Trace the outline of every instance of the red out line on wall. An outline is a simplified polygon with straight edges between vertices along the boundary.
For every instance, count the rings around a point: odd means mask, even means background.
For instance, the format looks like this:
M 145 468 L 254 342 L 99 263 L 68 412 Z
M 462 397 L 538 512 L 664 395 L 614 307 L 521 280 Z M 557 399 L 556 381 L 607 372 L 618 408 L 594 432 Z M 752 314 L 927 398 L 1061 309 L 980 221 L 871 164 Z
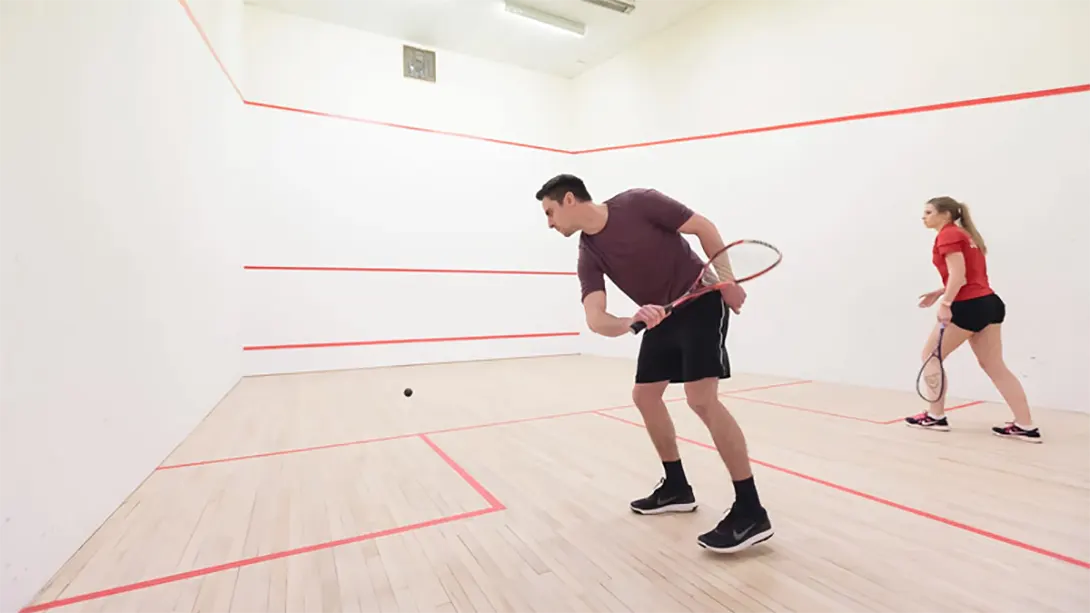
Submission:
M 1090 83 L 1070 86 L 1022 92 L 879 111 L 854 114 L 749 128 L 625 144 L 574 150 L 569 150 L 419 127 L 285 106 L 242 100 L 248 105 L 356 122 L 489 142 L 506 145 L 574 155 L 578 155 L 673 144 L 806 127 L 929 112 L 1078 93 L 1090 91 Z
M 920 113 L 1046 97 L 1090 91 L 1090 83 L 1073 86 L 1016 93 L 903 108 L 781 124 L 690 136 L 572 151 L 573 154 L 583 154 L 653 146 L 712 139 L 836 123 Z
M 259 102 L 243 99 L 245 105 L 254 107 L 270 109 L 321 117 L 413 131 L 437 135 L 446 136 L 538 150 L 557 153 L 571 153 L 571 151 L 562 149 L 494 138 L 441 130 L 377 120 L 319 111 L 269 103 Z
M 471 274 L 504 275 L 555 276 L 576 276 L 574 271 L 515 270 L 507 269 L 453 269 L 431 268 L 381 267 L 335 267 L 313 266 L 279 266 L 245 265 L 244 270 L 265 271 L 308 271 L 331 272 L 366 272 L 389 273 L 418 273 L 441 274 Z
M 532 333 L 519 334 L 442 337 L 399 339 L 390 339 L 359 341 L 266 345 L 244 346 L 243 351 L 259 351 L 321 348 L 384 345 L 426 343 L 496 340 L 563 337 L 579 336 L 580 332 L 576 331 L 568 331 L 566 332 Z
M 205 45 L 241 101 L 245 103 L 245 98 L 239 87 L 227 69 L 225 65 L 215 50 L 209 38 L 197 20 L 186 0 L 177 0 L 185 12 L 189 20 L 197 30 Z
M 214 49 L 207 35 L 192 13 L 186 0 L 178 0 L 215 60 L 244 104 L 248 106 L 353 122 L 473 140 L 523 148 L 574 155 L 664 145 L 781 130 L 910 114 L 921 113 L 1079 93 L 1090 92 L 1090 83 L 938 103 L 780 124 L 633 143 L 575 150 L 543 146 L 501 139 L 408 125 L 251 100 L 247 100 Z

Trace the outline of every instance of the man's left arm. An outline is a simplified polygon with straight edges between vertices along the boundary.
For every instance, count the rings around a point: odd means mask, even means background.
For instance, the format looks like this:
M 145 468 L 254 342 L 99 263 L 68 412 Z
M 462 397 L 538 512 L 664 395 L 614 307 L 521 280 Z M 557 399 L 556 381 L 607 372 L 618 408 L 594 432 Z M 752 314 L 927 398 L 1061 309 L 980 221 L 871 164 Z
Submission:
M 711 268 L 715 270 L 717 279 L 704 278 L 706 283 L 725 282 L 731 282 L 720 290 L 722 298 L 735 314 L 739 313 L 746 299 L 746 292 L 739 284 L 735 283 L 736 278 L 733 273 L 729 260 L 728 254 L 724 252 L 717 256 L 712 262 Z M 696 235 L 708 259 L 724 248 L 725 244 L 716 226 L 708 219 L 697 213 L 693 213 L 691 217 L 678 228 L 678 233 Z
M 716 227 L 711 221 L 675 199 L 653 189 L 639 191 L 640 197 L 636 201 L 643 213 L 650 221 L 667 230 L 697 236 L 708 260 L 726 246 Z M 727 254 L 723 252 L 712 263 L 712 267 L 717 275 L 718 279 L 705 279 L 710 283 L 735 280 Z M 732 290 L 730 298 L 725 287 L 723 296 L 733 308 L 738 307 L 745 296 L 737 297 L 742 292 Z
M 697 213 L 693 213 L 691 217 L 678 228 L 678 233 L 693 235 L 697 237 L 705 254 L 708 259 L 724 248 L 725 244 L 716 226 L 707 218 Z M 711 263 L 716 272 L 719 280 L 724 281 L 734 281 L 735 279 L 727 254 L 723 252 Z

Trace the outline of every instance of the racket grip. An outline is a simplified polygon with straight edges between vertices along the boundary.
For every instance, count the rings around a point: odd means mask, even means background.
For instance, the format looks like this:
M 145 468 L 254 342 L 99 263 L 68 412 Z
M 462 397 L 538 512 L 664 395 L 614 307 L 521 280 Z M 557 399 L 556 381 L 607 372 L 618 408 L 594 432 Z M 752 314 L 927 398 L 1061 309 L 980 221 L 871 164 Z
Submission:
M 647 327 L 646 323 L 642 321 L 635 321 L 630 325 L 630 329 L 633 334 L 637 334 L 643 330 Z M 668 315 L 672 313 L 673 309 L 673 305 L 665 305 L 664 310 L 665 314 Z

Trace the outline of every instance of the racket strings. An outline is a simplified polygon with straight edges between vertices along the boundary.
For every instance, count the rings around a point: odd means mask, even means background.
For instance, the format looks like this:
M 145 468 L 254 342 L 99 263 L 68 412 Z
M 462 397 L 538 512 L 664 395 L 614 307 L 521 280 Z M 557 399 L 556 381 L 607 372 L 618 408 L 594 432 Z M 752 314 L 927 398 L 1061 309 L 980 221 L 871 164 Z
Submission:
M 769 248 L 758 244 L 742 243 L 730 249 L 724 256 L 729 255 L 729 264 L 735 279 L 745 279 L 763 272 L 774 266 L 779 261 L 779 253 Z
M 945 391 L 945 373 L 941 362 L 937 355 L 933 355 L 922 365 L 918 380 L 917 391 L 923 399 L 929 402 L 936 402 L 941 399 Z
M 700 296 L 727 286 L 731 283 L 744 283 L 769 271 L 780 263 L 782 256 L 776 247 L 766 242 L 746 239 L 732 242 L 722 248 L 706 261 L 700 274 L 685 293 L 665 306 L 667 313 L 671 313 L 675 308 Z M 633 333 L 638 333 L 647 327 L 642 321 L 636 321 L 631 326 Z
M 719 282 L 719 277 L 715 270 L 710 266 L 706 266 L 703 271 L 699 283 L 700 286 L 707 287 L 715 284 Z

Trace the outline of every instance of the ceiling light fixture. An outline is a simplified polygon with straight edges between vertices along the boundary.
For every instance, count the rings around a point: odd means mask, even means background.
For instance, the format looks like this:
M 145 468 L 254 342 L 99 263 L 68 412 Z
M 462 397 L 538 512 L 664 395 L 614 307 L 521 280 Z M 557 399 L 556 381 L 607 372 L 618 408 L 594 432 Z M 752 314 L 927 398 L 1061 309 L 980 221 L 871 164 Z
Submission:
M 505 7 L 506 12 L 538 22 L 564 31 L 579 36 L 584 36 L 586 31 L 586 25 L 582 23 L 568 19 L 542 11 L 538 9 L 507 0 L 505 0 Z
M 585 2 L 592 4 L 611 10 L 622 13 L 631 13 L 635 8 L 635 0 L 582 0 Z

